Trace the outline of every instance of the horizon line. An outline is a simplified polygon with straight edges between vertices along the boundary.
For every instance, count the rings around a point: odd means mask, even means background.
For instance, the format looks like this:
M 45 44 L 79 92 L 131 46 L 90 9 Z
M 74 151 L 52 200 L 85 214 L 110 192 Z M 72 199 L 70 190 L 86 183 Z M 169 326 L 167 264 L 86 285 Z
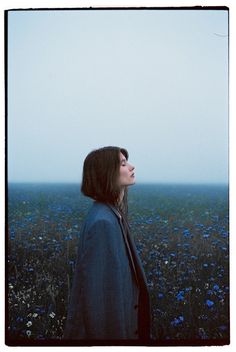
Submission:
M 224 182 L 220 181 L 216 182 L 216 181 L 170 181 L 141 181 L 139 182 L 134 184 L 133 186 L 143 185 L 150 184 L 165 184 L 184 185 L 188 185 L 186 184 L 193 185 L 229 185 L 229 181 Z M 80 185 L 82 181 L 8 181 L 7 180 L 6 185 L 13 184 L 56 184 L 54 185 L 61 184 L 71 184 L 75 185 L 76 184 Z

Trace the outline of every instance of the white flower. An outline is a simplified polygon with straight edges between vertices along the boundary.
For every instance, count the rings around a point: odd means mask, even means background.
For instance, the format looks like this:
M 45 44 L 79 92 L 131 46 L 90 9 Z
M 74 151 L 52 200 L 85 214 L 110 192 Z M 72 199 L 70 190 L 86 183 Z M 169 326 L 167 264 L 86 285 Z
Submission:
M 28 330 L 27 329 L 26 334 L 28 337 L 31 336 L 31 332 L 32 331 Z
M 28 326 L 26 327 L 28 327 L 32 326 L 32 322 L 30 321 L 28 321 L 26 325 Z
M 52 312 L 48 315 L 52 318 L 54 318 L 56 314 L 53 312 Z
M 33 313 L 32 317 L 35 318 L 39 315 L 37 313 Z

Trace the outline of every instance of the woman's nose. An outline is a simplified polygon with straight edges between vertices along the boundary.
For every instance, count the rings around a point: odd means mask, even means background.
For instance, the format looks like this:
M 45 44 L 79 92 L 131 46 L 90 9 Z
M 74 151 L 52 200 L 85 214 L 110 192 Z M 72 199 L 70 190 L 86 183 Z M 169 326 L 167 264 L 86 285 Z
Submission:
M 131 171 L 135 169 L 135 167 L 131 164 L 129 164 L 129 167 Z

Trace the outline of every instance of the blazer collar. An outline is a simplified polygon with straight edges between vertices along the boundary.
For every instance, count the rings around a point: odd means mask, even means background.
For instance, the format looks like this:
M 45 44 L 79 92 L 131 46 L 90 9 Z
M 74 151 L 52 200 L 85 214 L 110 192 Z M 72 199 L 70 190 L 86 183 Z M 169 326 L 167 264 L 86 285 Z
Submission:
M 108 204 L 110 205 L 108 205 L 109 207 L 116 215 L 121 221 L 122 217 L 120 213 L 117 208 L 116 208 L 112 205 Z

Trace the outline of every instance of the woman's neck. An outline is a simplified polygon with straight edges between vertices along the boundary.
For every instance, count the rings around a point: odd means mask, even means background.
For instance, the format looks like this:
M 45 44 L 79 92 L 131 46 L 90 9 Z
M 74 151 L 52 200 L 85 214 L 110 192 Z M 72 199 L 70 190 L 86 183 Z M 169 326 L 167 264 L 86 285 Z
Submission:
M 119 202 L 118 202 L 120 206 L 122 202 L 124 197 L 124 188 L 122 188 L 120 194 L 119 198 Z

